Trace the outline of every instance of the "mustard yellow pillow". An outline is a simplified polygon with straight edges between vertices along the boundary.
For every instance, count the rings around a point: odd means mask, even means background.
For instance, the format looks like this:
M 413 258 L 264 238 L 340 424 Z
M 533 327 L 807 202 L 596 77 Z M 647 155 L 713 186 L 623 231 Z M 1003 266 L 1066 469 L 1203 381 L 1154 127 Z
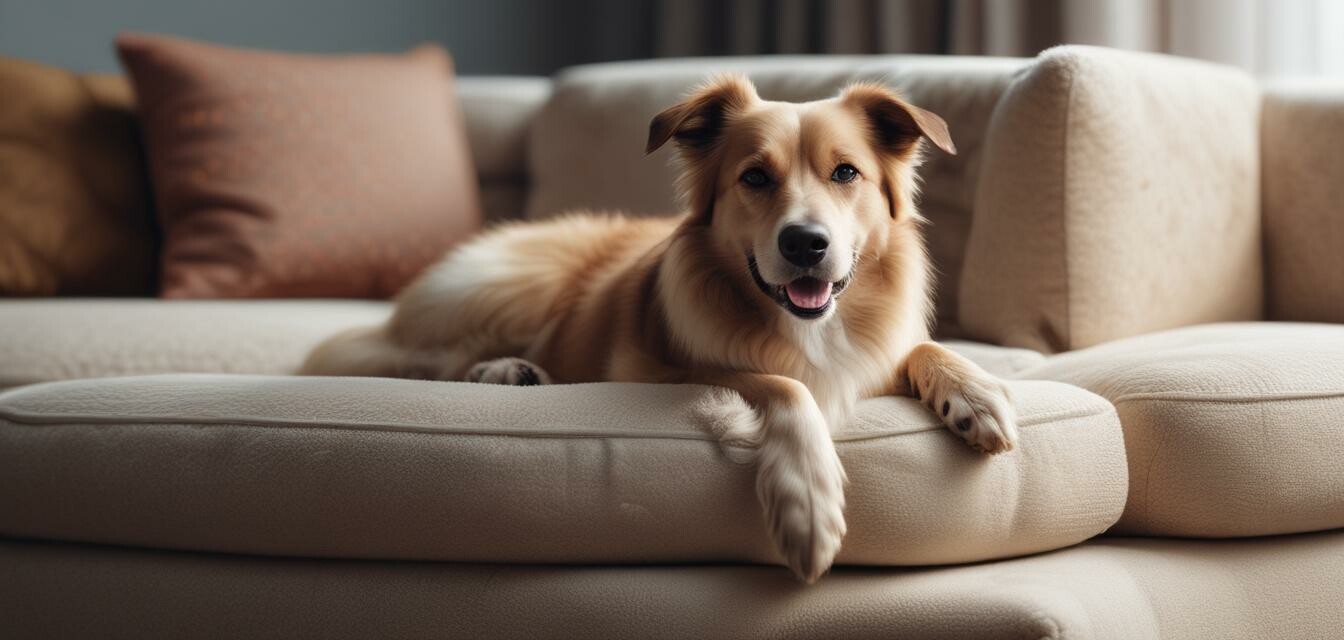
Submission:
M 0 194 L 0 296 L 103 295 L 149 295 L 155 291 L 157 234 L 134 108 L 133 92 L 125 78 L 111 76 L 84 76 L 40 64 L 0 57 Z

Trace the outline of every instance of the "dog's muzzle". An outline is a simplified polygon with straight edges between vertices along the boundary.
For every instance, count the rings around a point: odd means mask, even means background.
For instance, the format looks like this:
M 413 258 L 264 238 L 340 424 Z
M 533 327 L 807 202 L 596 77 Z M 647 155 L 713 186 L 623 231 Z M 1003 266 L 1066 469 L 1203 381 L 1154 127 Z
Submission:
M 852 271 L 840 280 L 832 282 L 809 276 L 798 277 L 783 285 L 774 285 L 767 282 L 761 275 L 754 255 L 747 255 L 748 268 L 755 283 L 762 293 L 795 316 L 804 319 L 813 319 L 825 316 L 835 304 L 835 301 L 848 285 L 852 277 Z

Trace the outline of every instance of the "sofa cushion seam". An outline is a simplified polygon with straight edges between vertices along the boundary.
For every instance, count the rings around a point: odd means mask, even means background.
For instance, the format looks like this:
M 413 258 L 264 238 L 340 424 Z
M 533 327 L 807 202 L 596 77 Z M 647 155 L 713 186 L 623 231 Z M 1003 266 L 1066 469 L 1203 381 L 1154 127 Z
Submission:
M 467 436 L 497 437 L 515 437 L 535 439 L 601 439 L 606 438 L 668 440 L 688 440 L 714 442 L 718 439 L 704 432 L 663 430 L 655 432 L 631 430 L 586 431 L 572 427 L 565 431 L 505 430 L 494 428 L 384 423 L 367 423 L 328 421 L 319 422 L 299 420 L 269 419 L 253 417 L 215 418 L 168 416 L 105 416 L 27 413 L 10 409 L 0 409 L 0 419 L 12 425 L 35 427 L 51 425 L 124 427 L 145 426 L 219 426 L 312 429 L 382 433 L 416 433 Z M 1097 410 L 1047 414 L 1018 422 L 1019 428 L 1054 424 L 1112 413 L 1110 405 Z M 881 434 L 840 434 L 833 439 L 836 443 L 885 439 L 938 431 L 947 428 L 940 424 L 914 430 Z
M 1319 399 L 1344 399 L 1344 391 L 1324 391 L 1320 392 L 1288 393 L 1272 395 L 1218 395 L 1191 393 L 1153 392 L 1139 392 L 1123 395 L 1111 400 L 1112 404 L 1147 401 L 1167 402 L 1214 403 L 1243 404 L 1285 402 Z

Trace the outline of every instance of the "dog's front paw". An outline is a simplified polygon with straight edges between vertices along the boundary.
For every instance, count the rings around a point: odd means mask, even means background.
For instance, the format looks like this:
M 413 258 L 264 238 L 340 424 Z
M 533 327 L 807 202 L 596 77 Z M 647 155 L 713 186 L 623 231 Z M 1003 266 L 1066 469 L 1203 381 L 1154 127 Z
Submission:
M 977 376 L 958 379 L 943 377 L 920 384 L 917 380 L 916 387 L 918 394 L 947 427 L 978 451 L 992 454 L 1005 452 L 1015 448 L 1018 438 L 1014 409 L 1006 387 L 1000 382 L 988 377 Z
M 840 548 L 846 529 L 844 514 L 846 476 L 832 445 L 818 448 L 792 446 L 787 443 L 776 443 L 766 439 L 759 452 L 758 495 L 764 510 L 769 532 L 787 565 L 799 579 L 809 584 L 814 582 L 829 569 Z
M 521 386 L 528 386 L 550 384 L 551 380 L 548 374 L 538 366 L 523 359 L 511 358 L 500 358 L 479 363 L 472 367 L 465 376 L 465 381 L 482 383 Z

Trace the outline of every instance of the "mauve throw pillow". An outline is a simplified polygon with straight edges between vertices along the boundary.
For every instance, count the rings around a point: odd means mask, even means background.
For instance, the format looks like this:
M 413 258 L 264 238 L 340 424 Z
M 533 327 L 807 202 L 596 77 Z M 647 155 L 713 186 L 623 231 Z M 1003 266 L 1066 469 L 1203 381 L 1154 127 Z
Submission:
M 167 298 L 264 297 L 388 297 L 481 224 L 476 182 L 454 93 L 451 60 L 441 48 L 427 45 L 403 55 L 316 56 L 243 50 L 161 36 L 123 35 L 117 39 L 118 52 L 135 85 L 164 239 L 160 292 Z

